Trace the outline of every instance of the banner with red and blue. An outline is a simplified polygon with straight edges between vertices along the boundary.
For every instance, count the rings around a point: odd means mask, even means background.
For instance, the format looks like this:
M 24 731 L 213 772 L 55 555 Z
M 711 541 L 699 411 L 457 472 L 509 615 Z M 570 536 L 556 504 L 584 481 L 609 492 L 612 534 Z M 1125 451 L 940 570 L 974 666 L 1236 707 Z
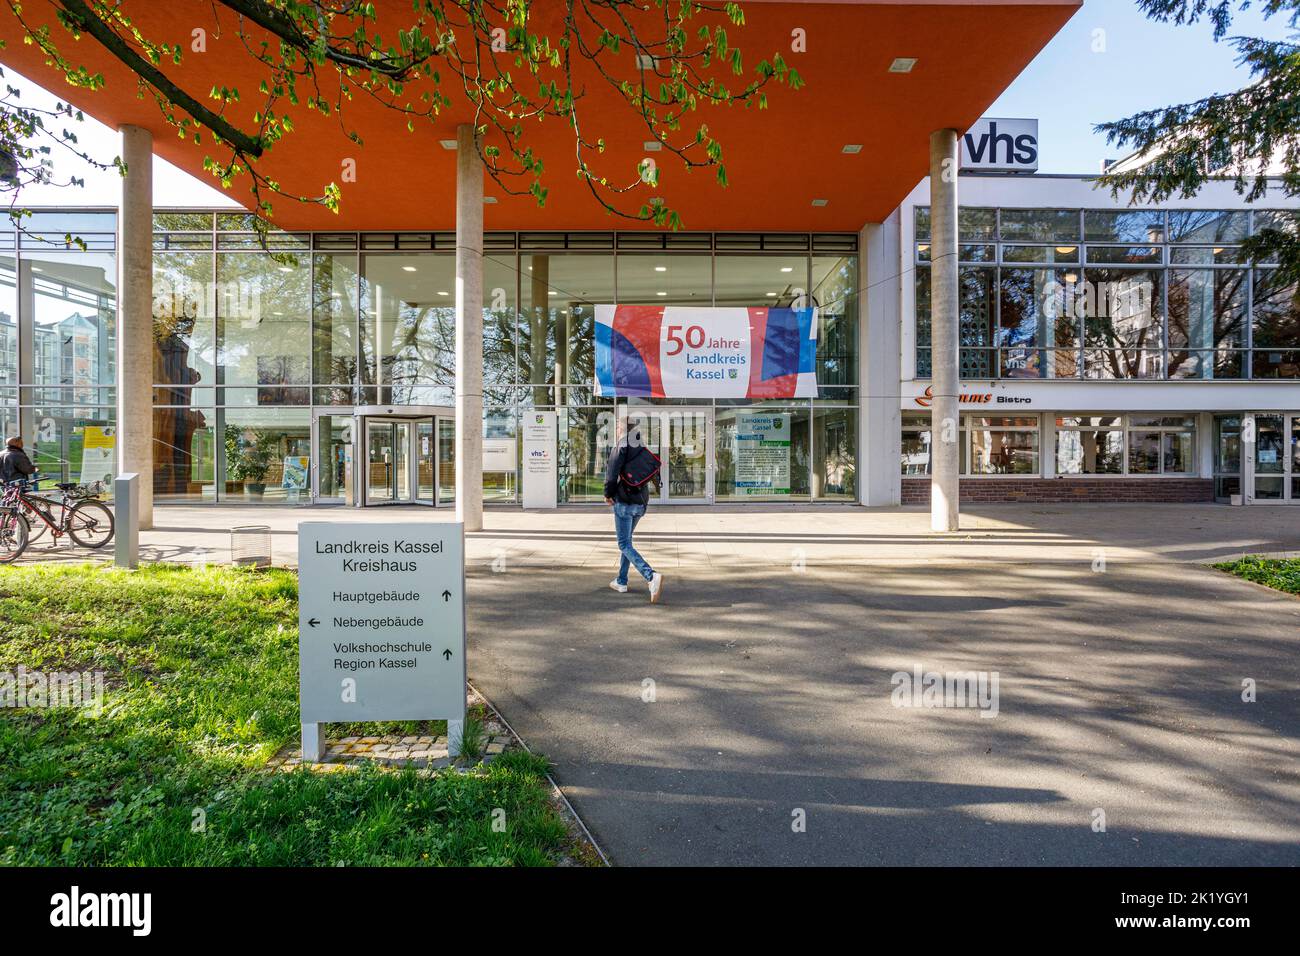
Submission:
M 596 394 L 603 396 L 658 398 L 749 398 L 753 400 L 816 397 L 816 325 L 814 309 L 612 305 L 595 306 Z

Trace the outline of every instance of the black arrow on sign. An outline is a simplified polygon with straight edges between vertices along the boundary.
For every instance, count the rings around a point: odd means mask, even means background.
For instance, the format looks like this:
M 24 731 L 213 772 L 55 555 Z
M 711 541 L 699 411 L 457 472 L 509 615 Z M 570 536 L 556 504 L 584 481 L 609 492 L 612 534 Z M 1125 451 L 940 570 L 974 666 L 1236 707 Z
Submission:
M 449 649 L 444 649 L 443 655 L 446 660 L 450 660 L 453 652 Z
M 445 602 L 449 601 L 451 596 L 451 592 L 449 590 L 445 589 L 442 593 Z
M 312 618 L 308 621 L 309 626 L 313 627 L 313 628 L 319 624 L 318 619 Z

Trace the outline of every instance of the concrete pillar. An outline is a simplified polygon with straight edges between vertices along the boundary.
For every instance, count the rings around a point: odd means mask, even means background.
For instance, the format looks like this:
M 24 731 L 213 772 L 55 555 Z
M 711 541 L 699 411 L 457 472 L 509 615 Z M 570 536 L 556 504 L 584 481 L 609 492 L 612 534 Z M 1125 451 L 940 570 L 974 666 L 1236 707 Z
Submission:
M 457 129 L 456 289 L 455 294 L 456 322 L 455 340 L 456 450 L 456 513 L 466 532 L 483 530 L 482 486 L 483 372 L 482 306 L 483 286 L 483 168 L 476 145 L 476 134 L 472 124 L 462 124 Z
M 122 198 L 119 212 L 117 353 L 116 450 L 118 474 L 135 473 L 139 474 L 137 508 L 139 530 L 153 527 L 153 486 L 154 474 L 152 393 L 154 352 L 152 322 L 152 134 L 146 128 L 121 126 L 122 156 L 128 168 L 122 180 Z
M 934 531 L 949 532 L 959 530 L 959 445 L 960 437 L 958 399 L 959 375 L 958 361 L 959 347 L 957 225 L 958 133 L 951 128 L 932 132 L 930 141 L 931 237 L 931 326 L 933 395 L 931 433 L 931 526 Z

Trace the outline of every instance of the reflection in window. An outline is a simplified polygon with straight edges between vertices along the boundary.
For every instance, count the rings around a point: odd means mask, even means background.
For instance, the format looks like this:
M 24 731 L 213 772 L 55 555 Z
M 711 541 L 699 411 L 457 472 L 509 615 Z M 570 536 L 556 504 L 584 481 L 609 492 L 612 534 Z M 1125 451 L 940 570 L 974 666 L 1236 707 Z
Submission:
M 1058 417 L 1056 424 L 1056 474 L 1067 475 L 1120 474 L 1124 471 L 1124 437 L 1122 416 L 1096 416 L 1092 417 Z
M 1172 378 L 1222 378 L 1239 377 L 1241 366 L 1238 350 L 1244 345 L 1246 305 L 1246 271 L 1237 269 L 1203 270 L 1175 270 L 1169 272 L 1168 374 Z
M 311 358 L 310 255 L 299 253 L 224 253 L 217 256 L 217 338 L 220 382 L 227 386 L 257 386 L 258 405 L 306 405 L 310 400 Z
M 153 259 L 153 292 L 154 382 L 162 386 L 183 386 L 179 388 L 161 389 L 162 394 L 156 399 L 161 404 L 190 404 L 186 387 L 198 385 L 209 386 L 215 385 L 213 333 L 212 258 L 210 253 L 156 253 Z
M 613 256 L 608 254 L 571 254 L 529 253 L 521 256 L 521 316 L 519 324 L 517 351 L 519 383 L 537 386 L 531 390 L 531 403 L 539 408 L 564 398 L 564 390 L 547 387 L 567 384 L 590 385 L 594 378 L 594 318 L 596 305 L 615 303 Z
M 82 406 L 101 404 L 99 385 L 110 386 L 115 382 L 116 267 L 113 253 L 83 253 L 25 255 L 20 263 L 21 292 L 32 296 L 33 382 L 38 385 L 64 386 L 57 390 L 38 390 L 36 401 L 54 401 Z

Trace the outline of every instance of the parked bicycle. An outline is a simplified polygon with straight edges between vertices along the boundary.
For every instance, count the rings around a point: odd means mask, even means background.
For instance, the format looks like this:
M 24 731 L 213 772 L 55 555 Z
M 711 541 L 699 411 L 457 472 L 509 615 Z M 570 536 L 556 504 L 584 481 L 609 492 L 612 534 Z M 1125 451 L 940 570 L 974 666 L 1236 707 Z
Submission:
M 111 541 L 114 533 L 113 513 L 97 496 L 102 493 L 102 484 L 57 483 L 55 487 L 62 493 L 58 498 L 47 498 L 36 493 L 35 482 L 24 479 L 9 483 L 0 499 L 0 563 L 9 563 L 15 560 L 31 542 L 39 539 L 48 528 L 56 542 L 65 534 L 76 544 L 93 549 L 101 548 Z

